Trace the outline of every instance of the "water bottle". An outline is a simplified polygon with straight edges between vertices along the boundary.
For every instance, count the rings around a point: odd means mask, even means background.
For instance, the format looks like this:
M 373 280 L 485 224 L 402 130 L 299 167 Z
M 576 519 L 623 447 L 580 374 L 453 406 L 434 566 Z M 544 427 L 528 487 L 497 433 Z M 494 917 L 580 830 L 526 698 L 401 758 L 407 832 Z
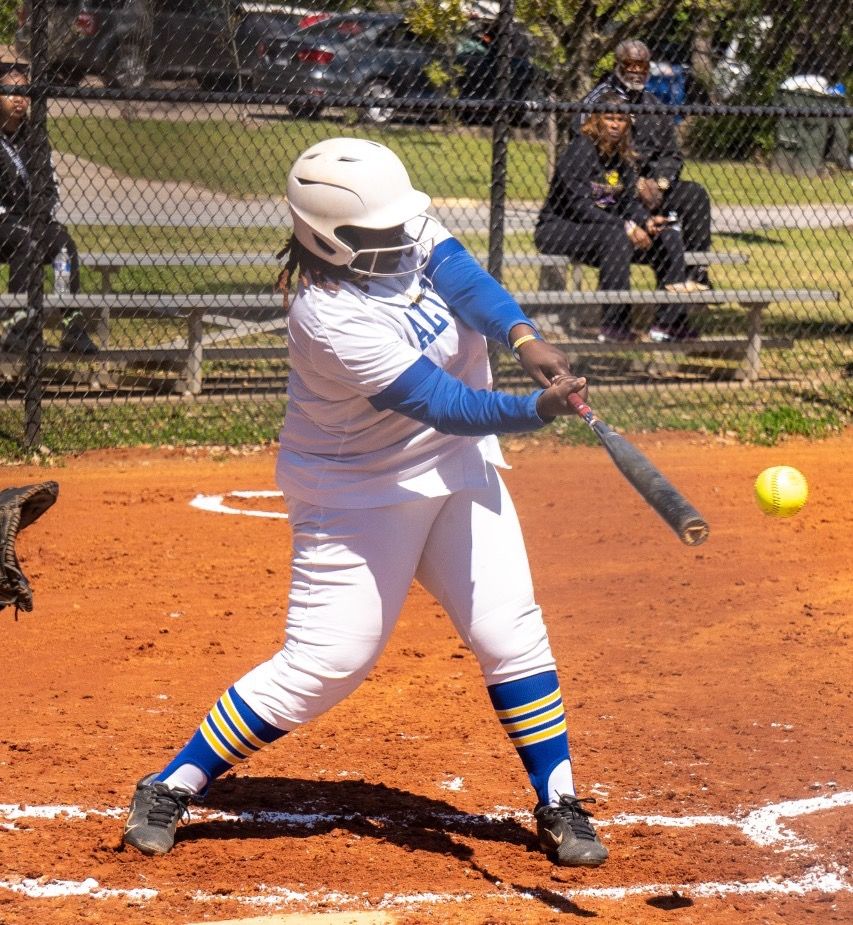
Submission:
M 675 211 L 668 212 L 666 217 L 668 226 L 679 233 L 681 230 L 681 226 L 678 215 L 679 214 Z
M 54 294 L 60 295 L 70 293 L 71 265 L 70 256 L 67 247 L 63 246 L 58 254 L 53 261 L 54 283 Z

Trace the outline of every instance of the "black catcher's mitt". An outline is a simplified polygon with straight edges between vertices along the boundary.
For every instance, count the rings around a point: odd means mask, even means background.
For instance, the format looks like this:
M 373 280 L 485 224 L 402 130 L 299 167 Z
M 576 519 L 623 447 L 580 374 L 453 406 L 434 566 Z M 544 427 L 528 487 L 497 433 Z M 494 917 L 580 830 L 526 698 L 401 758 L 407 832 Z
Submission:
M 59 487 L 55 481 L 45 482 L 0 490 L 0 609 L 10 605 L 14 605 L 16 620 L 19 609 L 28 612 L 33 610 L 33 594 L 29 583 L 21 569 L 16 550 L 16 544 L 18 533 L 39 518 L 57 499 Z

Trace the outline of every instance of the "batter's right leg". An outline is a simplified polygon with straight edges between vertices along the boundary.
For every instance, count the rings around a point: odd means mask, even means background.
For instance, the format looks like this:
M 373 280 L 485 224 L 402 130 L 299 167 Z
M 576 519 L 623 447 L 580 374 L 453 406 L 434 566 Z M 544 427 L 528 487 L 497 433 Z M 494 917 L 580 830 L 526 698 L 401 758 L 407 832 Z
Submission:
M 212 779 L 294 728 L 322 714 L 353 691 L 366 676 L 387 642 L 406 596 L 431 525 L 445 499 L 425 499 L 377 509 L 332 511 L 289 499 L 289 518 L 293 533 L 292 578 L 284 649 L 251 671 L 224 693 L 187 744 L 162 772 L 145 776 L 136 787 L 123 840 L 147 854 L 164 854 L 173 847 L 176 829 L 191 797 L 204 791 Z

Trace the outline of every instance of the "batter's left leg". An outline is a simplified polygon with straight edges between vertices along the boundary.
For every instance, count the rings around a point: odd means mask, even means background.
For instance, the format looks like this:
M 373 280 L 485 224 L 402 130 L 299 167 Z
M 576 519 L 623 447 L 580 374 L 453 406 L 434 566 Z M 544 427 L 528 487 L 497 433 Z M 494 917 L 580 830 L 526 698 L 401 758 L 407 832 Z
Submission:
M 487 488 L 453 494 L 432 527 L 416 577 L 445 606 L 460 634 L 479 660 L 495 711 L 524 765 L 538 799 L 536 814 L 541 846 L 560 864 L 594 866 L 603 862 L 607 853 L 588 821 L 588 815 L 575 795 L 564 707 L 554 661 L 540 608 L 535 602 L 527 555 L 514 505 L 496 470 L 492 470 Z

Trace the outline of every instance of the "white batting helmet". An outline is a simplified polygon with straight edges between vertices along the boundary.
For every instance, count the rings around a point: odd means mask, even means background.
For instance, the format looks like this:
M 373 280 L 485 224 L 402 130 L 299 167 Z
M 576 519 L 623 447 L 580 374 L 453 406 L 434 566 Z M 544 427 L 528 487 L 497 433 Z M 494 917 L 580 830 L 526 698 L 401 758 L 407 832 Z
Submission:
M 406 168 L 394 152 L 380 143 L 356 138 L 332 138 L 317 143 L 302 153 L 294 163 L 288 177 L 287 194 L 297 240 L 313 254 L 336 266 L 350 266 L 356 255 L 365 253 L 356 251 L 337 232 L 345 226 L 378 230 L 400 226 L 424 213 L 432 201 L 428 195 L 413 188 Z M 379 248 L 377 253 L 398 248 Z

